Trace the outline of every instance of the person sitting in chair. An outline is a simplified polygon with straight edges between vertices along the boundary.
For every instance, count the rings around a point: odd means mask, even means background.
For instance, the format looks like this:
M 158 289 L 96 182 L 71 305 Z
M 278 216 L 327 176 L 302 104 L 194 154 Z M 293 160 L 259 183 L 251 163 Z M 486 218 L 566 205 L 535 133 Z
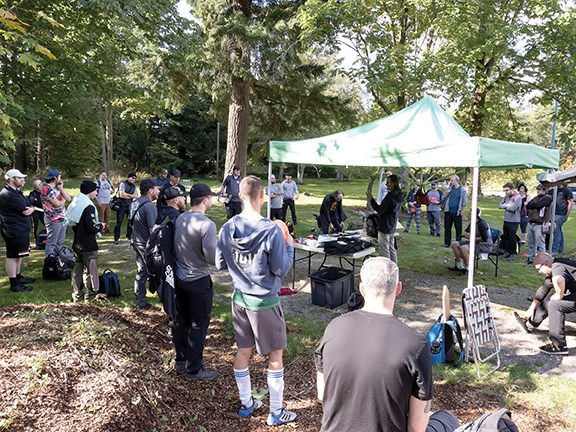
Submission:
M 493 241 L 490 228 L 488 224 L 484 219 L 480 218 L 481 210 L 477 207 L 477 219 L 476 224 L 477 228 L 476 243 L 476 248 L 478 253 L 489 253 L 492 251 Z M 448 269 L 450 270 L 459 272 L 463 275 L 468 275 L 469 257 L 469 240 L 464 240 L 462 241 L 455 241 L 450 245 L 455 256 L 455 266 Z M 470 238 L 470 224 L 464 231 L 464 236 L 468 239 Z M 471 209 L 468 213 L 468 218 L 471 219 Z
M 342 208 L 342 201 L 344 194 L 341 190 L 337 190 L 325 196 L 320 209 L 320 214 L 318 217 L 318 224 L 321 229 L 323 234 L 327 234 L 330 232 L 341 232 L 344 227 L 343 222 L 345 221 L 346 217 Z

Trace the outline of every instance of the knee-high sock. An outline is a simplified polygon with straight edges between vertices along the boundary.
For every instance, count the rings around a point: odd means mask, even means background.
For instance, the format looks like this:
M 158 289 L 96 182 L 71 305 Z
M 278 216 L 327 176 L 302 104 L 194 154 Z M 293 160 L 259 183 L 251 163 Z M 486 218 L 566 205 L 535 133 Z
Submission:
M 267 382 L 269 390 L 270 398 L 270 412 L 274 414 L 278 414 L 282 408 L 283 399 L 284 383 L 284 369 L 276 370 L 272 370 L 268 369 L 267 374 Z
M 241 370 L 234 369 L 234 374 L 239 393 L 241 404 L 247 407 L 251 405 L 251 384 L 250 377 L 249 368 Z

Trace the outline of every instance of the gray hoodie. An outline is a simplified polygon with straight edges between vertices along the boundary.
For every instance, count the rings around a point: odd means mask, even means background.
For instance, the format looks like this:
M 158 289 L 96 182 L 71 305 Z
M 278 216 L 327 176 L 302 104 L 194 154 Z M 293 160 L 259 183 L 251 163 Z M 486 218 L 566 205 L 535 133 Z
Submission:
M 216 266 L 219 270 L 228 269 L 232 277 L 235 289 L 252 296 L 263 297 L 270 297 L 278 295 L 281 285 L 281 278 L 287 274 L 292 265 L 293 247 L 285 244 L 283 232 L 274 222 L 267 218 L 253 219 L 246 219 L 240 215 L 236 215 L 223 225 L 219 234 L 218 246 L 216 252 Z

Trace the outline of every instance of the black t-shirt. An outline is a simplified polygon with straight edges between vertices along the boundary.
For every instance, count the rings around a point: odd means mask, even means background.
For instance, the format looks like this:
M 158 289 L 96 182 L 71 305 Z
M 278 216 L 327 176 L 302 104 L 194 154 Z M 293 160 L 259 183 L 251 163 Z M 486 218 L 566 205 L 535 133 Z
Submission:
M 576 262 L 568 259 L 560 258 L 555 258 L 552 267 L 552 276 L 560 276 L 564 277 L 565 281 L 565 295 L 572 294 L 576 293 Z
M 411 395 L 421 400 L 431 400 L 433 393 L 432 367 L 429 347 L 424 337 L 391 315 L 383 315 L 357 310 L 334 319 L 327 327 L 322 341 L 315 354 L 317 370 L 324 373 L 325 385 L 323 409 L 322 431 L 327 432 L 367 431 L 406 432 L 410 399 Z
M 573 200 L 573 195 L 572 190 L 568 187 L 559 187 L 557 191 L 557 197 L 555 215 L 567 215 L 568 204 L 568 200 Z M 553 189 L 549 192 L 553 197 Z
M 29 235 L 32 226 L 30 216 L 25 216 L 22 212 L 31 205 L 29 201 L 23 194 L 21 190 L 17 190 L 7 185 L 0 191 L 0 222 L 2 235 L 8 238 L 12 238 Z

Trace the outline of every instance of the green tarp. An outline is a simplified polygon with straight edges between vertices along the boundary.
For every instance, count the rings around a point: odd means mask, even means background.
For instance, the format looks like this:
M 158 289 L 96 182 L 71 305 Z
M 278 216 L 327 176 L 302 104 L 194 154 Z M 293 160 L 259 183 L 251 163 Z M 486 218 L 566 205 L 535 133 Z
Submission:
M 342 132 L 317 138 L 295 141 L 270 141 L 269 162 L 298 163 L 316 165 L 356 166 L 456 167 L 527 168 L 559 168 L 559 152 L 531 144 L 517 143 L 478 137 L 471 137 L 428 95 L 421 100 L 399 112 L 367 124 Z

